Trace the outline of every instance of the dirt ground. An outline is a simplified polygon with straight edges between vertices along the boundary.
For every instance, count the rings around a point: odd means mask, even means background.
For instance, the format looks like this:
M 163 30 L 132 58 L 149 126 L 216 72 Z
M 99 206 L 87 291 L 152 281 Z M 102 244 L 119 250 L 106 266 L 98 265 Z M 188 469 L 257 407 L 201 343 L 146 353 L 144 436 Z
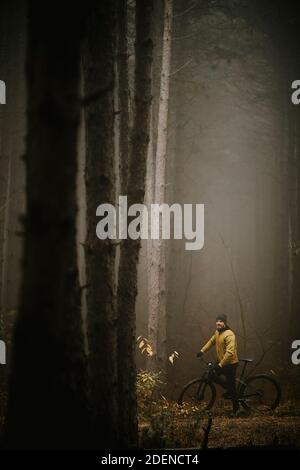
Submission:
M 262 417 L 233 418 L 217 417 L 213 418 L 211 429 L 209 435 L 208 448 L 223 448 L 249 446 L 285 446 L 300 449 L 300 416 L 294 416 L 278 417 L 274 416 L 266 416 Z

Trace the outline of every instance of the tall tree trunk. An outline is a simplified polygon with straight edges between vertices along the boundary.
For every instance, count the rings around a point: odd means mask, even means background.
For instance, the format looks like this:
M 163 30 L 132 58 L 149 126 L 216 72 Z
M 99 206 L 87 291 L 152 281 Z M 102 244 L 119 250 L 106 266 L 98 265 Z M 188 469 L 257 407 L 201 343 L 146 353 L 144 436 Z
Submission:
M 0 103 L 0 340 L 5 338 L 5 318 L 4 311 L 5 281 L 4 277 L 5 267 L 5 242 L 7 231 L 7 203 L 9 183 L 9 173 L 8 169 L 10 165 L 4 145 L 7 126 L 6 122 L 7 112 L 7 105 Z M 7 64 L 7 55 L 8 17 L 6 9 L 3 7 L 0 18 L 0 80 L 7 82 L 8 77 Z M 0 386 L 2 390 L 6 389 L 6 367 L 0 367 Z
M 154 199 L 156 204 L 163 204 L 165 200 L 166 169 L 167 155 L 167 137 L 169 98 L 170 78 L 171 54 L 172 19 L 173 11 L 173 0 L 165 0 L 164 27 L 163 36 L 162 59 L 160 90 L 160 97 L 158 115 L 158 123 L 157 142 L 155 164 L 155 195 Z M 148 337 L 153 347 L 156 360 L 154 366 L 164 372 L 166 367 L 166 278 L 166 256 L 165 243 L 160 234 L 159 240 L 152 240 L 152 257 L 153 261 L 150 276 L 150 285 L 153 292 L 150 301 L 148 332 Z
M 25 48 L 25 4 L 20 0 L 16 4 L 17 10 L 13 12 L 7 3 L 1 9 L 0 72 L 1 78 L 6 84 L 6 105 L 0 105 L 0 338 L 5 340 L 7 349 L 7 366 L 0 369 L 1 390 L 7 390 L 7 378 L 10 372 L 11 356 L 11 342 L 15 322 L 20 282 L 20 271 L 19 267 L 23 245 L 23 238 L 19 236 L 21 231 L 20 214 L 24 213 L 25 199 L 25 175 L 24 166 L 20 156 L 24 154 L 23 144 L 25 132 L 25 82 L 24 78 Z
M 128 21 L 127 14 L 127 0 L 119 0 L 118 5 L 118 55 L 117 68 L 118 72 L 119 94 L 120 124 L 120 134 L 119 138 L 120 154 L 120 193 L 123 195 L 127 195 L 128 186 L 129 164 L 129 84 L 128 56 L 127 33 L 127 25 Z
M 135 345 L 136 328 L 135 317 L 135 304 L 137 292 L 137 270 L 140 246 L 140 239 L 132 240 L 128 238 L 122 242 L 120 257 L 118 293 L 118 346 L 119 396 L 121 405 L 119 415 L 119 422 L 122 446 L 133 446 L 137 444 L 136 386 Z M 153 44 L 151 39 L 152 27 L 153 0 L 139 0 L 136 5 L 136 35 L 135 92 L 134 122 L 130 148 L 130 160 L 127 190 L 128 198 L 128 205 L 144 203 L 145 189 L 146 163 L 149 138 L 151 95 L 151 73 Z M 122 190 L 126 188 L 126 172 L 123 180 Z M 126 171 L 126 162 L 123 162 L 122 167 Z
M 300 219 L 299 215 L 300 197 L 299 185 L 300 173 L 300 150 L 299 127 L 300 117 L 299 110 L 292 108 L 289 113 L 290 119 L 290 130 L 289 137 L 290 141 L 289 156 L 289 181 L 290 185 L 289 198 L 289 277 L 290 299 L 290 307 L 291 319 L 289 323 L 289 341 L 299 338 L 300 330 L 298 322 L 299 316 L 300 288 L 299 290 L 300 280 L 300 245 L 299 240 L 300 236 Z
M 77 168 L 76 147 L 79 118 L 79 74 L 80 40 L 83 27 L 84 10 L 73 6 L 71 20 L 69 8 L 60 4 L 59 16 L 54 3 L 47 4 L 31 0 L 29 7 L 28 39 L 26 72 L 27 86 L 26 190 L 27 202 L 22 288 L 14 341 L 13 369 L 11 378 L 5 439 L 8 447 L 35 448 L 76 447 L 84 444 L 87 433 L 86 383 L 85 379 L 86 363 L 84 349 L 76 256 L 76 176 Z
M 7 283 L 7 246 L 9 218 L 9 208 L 11 184 L 11 173 L 12 147 L 13 141 L 11 128 L 14 120 L 15 104 L 13 93 L 10 100 L 6 95 L 6 104 L 0 104 L 0 313 L 1 319 L 0 334 L 3 338 L 4 330 L 4 319 L 6 311 Z M 14 39 L 14 30 L 12 22 L 12 16 L 8 10 L 8 6 L 4 5 L 1 11 L 1 28 L 0 32 L 1 36 L 0 47 L 0 79 L 9 84 L 9 89 L 15 89 L 17 85 L 13 69 L 12 44 Z
M 155 172 L 154 149 L 154 134 L 153 130 L 154 122 L 154 107 L 152 101 L 151 105 L 150 118 L 150 136 L 147 157 L 146 177 L 145 202 L 149 215 L 151 212 L 151 205 L 154 201 L 154 192 Z M 147 300 L 148 320 L 150 317 L 150 308 L 152 304 L 154 292 L 152 288 L 151 280 L 152 271 L 153 273 L 152 266 L 153 261 L 152 258 L 152 239 L 150 236 L 146 241 L 146 257 L 147 279 Z M 156 358 L 152 355 L 147 355 L 147 362 L 146 366 L 148 370 L 152 370 L 153 360 Z M 153 347 L 152 343 L 150 347 Z
M 145 203 L 148 209 L 149 214 L 151 210 L 151 206 L 154 202 L 155 194 L 155 163 L 158 123 L 158 112 L 160 92 L 161 68 L 162 61 L 160 44 L 162 39 L 162 32 L 164 20 L 164 4 L 159 0 L 154 0 L 153 38 L 154 44 L 152 74 L 152 95 L 150 125 L 150 138 L 147 157 L 146 184 Z M 152 245 L 152 239 L 150 236 L 146 242 L 146 256 L 147 278 L 147 308 L 148 332 L 150 335 L 151 325 L 151 314 L 153 299 L 155 292 L 152 285 L 153 270 Z M 146 366 L 148 370 L 153 370 L 156 359 L 155 355 L 147 355 Z M 152 347 L 156 345 L 151 344 Z
M 284 116 L 286 123 L 287 155 L 286 160 L 287 186 L 288 188 L 285 201 L 287 205 L 288 245 L 288 297 L 289 303 L 285 311 L 285 315 L 289 314 L 289 319 L 286 323 L 284 337 L 281 329 L 281 341 L 283 353 L 283 357 L 290 356 L 290 349 L 291 342 L 299 337 L 300 333 L 299 319 L 300 307 L 300 212 L 300 193 L 299 189 L 300 173 L 300 138 L 299 133 L 300 115 L 299 104 L 298 106 L 291 103 L 291 84 L 300 73 L 299 46 L 299 28 L 295 25 L 282 32 L 279 43 L 275 43 L 276 51 L 280 51 L 281 62 L 285 100 Z M 284 56 L 287 46 L 290 52 L 288 56 Z
M 117 434 L 118 426 L 117 363 L 117 330 L 115 296 L 115 257 L 116 245 L 109 240 L 98 240 L 96 236 L 96 207 L 103 203 L 115 203 L 114 127 L 114 60 L 116 37 L 115 20 L 117 3 L 113 0 L 104 0 L 96 3 L 88 21 L 87 40 L 84 51 L 84 81 L 85 93 L 89 103 L 85 112 L 86 126 L 86 187 L 87 209 L 87 234 L 85 250 L 86 256 L 87 300 L 87 319 L 92 406 L 94 414 L 94 430 L 95 444 L 104 447 L 116 447 L 118 440 Z

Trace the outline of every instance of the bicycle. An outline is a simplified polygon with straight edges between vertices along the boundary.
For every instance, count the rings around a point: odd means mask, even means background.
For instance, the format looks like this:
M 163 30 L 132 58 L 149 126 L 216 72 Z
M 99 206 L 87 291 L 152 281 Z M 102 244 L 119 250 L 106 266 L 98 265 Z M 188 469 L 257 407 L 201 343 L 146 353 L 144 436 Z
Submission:
M 261 412 L 274 410 L 280 402 L 281 398 L 281 390 L 279 385 L 274 378 L 265 373 L 245 376 L 246 366 L 255 359 L 243 359 L 239 362 L 245 362 L 240 376 L 236 378 L 236 388 L 239 402 L 243 408 L 249 411 L 254 409 Z M 204 409 L 206 411 L 212 408 L 216 399 L 216 388 L 213 379 L 213 363 L 209 362 L 207 369 L 201 376 L 187 383 L 183 388 L 181 392 L 177 403 L 181 405 L 188 403 Z M 225 399 L 231 399 L 228 395 Z

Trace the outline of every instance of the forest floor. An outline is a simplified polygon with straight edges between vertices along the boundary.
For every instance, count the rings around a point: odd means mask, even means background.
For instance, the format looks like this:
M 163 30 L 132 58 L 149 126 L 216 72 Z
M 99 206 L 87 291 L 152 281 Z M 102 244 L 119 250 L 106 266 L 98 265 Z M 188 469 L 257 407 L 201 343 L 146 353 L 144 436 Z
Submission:
M 266 416 L 262 417 L 233 418 L 219 417 L 213 418 L 211 429 L 209 434 L 208 447 L 213 448 L 246 447 L 251 446 L 284 446 L 294 448 L 300 448 L 300 417 L 294 416 L 279 417 L 273 416 Z
M 300 449 L 300 416 L 251 416 L 236 418 L 231 418 L 219 415 L 217 416 L 212 416 L 211 426 L 208 438 L 208 448 L 234 448 L 256 446 L 281 447 L 296 448 Z M 140 422 L 141 447 L 152 448 L 202 448 L 204 440 L 205 429 L 207 426 L 209 418 L 203 416 L 198 419 L 196 417 L 183 420 L 174 420 L 172 425 L 165 426 L 163 430 L 153 429 L 153 422 Z
M 209 422 L 211 426 L 208 435 L 208 448 L 234 448 L 260 446 L 294 448 L 300 449 L 300 403 L 293 400 L 285 400 L 273 411 L 251 411 L 241 410 L 241 417 L 230 417 L 231 407 L 231 401 L 218 399 L 215 405 L 210 412 L 205 411 L 197 405 L 186 403 L 180 406 L 174 401 L 157 392 L 157 378 L 147 372 L 143 372 L 138 375 L 139 434 L 139 445 L 143 448 L 186 448 L 202 448 L 205 441 L 206 432 Z

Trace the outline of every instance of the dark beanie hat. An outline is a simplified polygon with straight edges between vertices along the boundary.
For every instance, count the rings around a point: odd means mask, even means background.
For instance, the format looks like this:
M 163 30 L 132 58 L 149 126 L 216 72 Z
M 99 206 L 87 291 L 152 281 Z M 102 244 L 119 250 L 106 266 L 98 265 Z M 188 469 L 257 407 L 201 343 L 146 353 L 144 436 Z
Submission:
M 227 321 L 227 316 L 224 314 L 219 314 L 221 315 L 217 315 L 216 320 L 217 322 L 218 320 L 224 322 L 226 325 Z

